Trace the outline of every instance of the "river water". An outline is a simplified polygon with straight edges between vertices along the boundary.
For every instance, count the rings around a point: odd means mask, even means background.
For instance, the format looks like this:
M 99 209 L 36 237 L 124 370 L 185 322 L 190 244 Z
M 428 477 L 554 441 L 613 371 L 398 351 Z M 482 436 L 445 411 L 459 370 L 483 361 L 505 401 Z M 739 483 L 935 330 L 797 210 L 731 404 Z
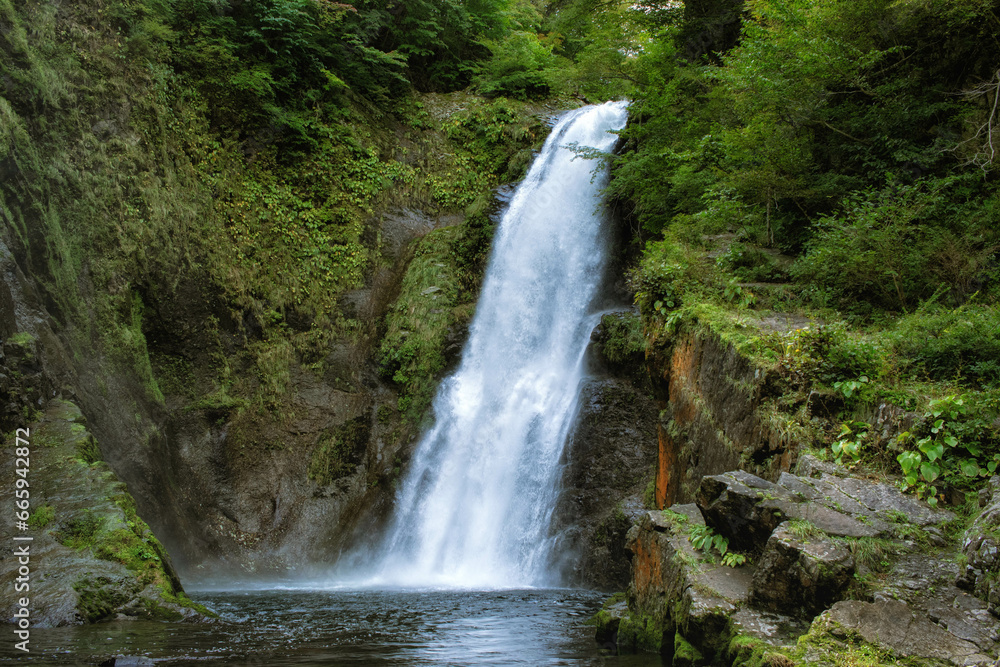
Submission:
M 211 624 L 123 622 L 32 631 L 32 653 L 14 655 L 8 642 L 4 642 L 0 664 L 95 665 L 113 655 L 147 656 L 160 665 L 534 665 L 599 665 L 631 667 L 662 665 L 659 655 L 611 656 L 593 640 L 593 628 L 583 624 L 599 607 L 604 594 L 577 590 L 428 591 L 410 590 L 333 591 L 271 588 L 263 590 L 194 592 L 191 597 L 219 611 L 223 622 Z

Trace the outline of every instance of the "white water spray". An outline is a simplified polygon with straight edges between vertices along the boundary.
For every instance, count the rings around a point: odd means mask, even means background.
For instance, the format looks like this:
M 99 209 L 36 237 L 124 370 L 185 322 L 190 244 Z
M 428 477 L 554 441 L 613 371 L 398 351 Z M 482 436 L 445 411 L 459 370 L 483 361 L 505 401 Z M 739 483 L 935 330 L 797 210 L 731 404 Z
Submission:
M 499 226 L 483 288 L 459 369 L 442 383 L 434 402 L 436 423 L 419 444 L 398 495 L 396 514 L 380 551 L 383 560 L 376 565 L 378 583 L 391 585 L 496 588 L 551 585 L 549 525 L 558 490 L 559 462 L 576 409 L 583 372 L 583 356 L 597 317 L 589 312 L 604 272 L 605 256 L 600 191 L 606 183 L 606 174 L 593 176 L 594 162 L 576 158 L 568 143 L 610 152 L 627 117 L 626 103 L 618 102 L 575 110 L 562 116 L 517 192 Z

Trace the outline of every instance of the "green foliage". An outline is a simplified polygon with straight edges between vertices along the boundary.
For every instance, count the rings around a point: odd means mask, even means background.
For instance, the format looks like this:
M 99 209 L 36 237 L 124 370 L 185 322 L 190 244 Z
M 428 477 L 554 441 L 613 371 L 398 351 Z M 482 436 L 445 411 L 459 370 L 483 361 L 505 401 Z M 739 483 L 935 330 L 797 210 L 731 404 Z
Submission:
M 680 247 L 674 243 L 665 241 L 657 243 L 651 243 L 647 248 L 640 267 L 631 277 L 631 285 L 635 292 L 635 302 L 639 306 L 641 315 L 647 319 L 656 321 L 667 319 L 669 313 L 683 307 L 682 298 L 691 280 L 688 261 Z
M 808 540 L 817 538 L 826 535 L 810 521 L 797 519 L 792 519 L 785 523 L 786 528 L 791 535 L 796 538 L 802 540 Z
M 950 395 L 931 401 L 921 421 L 910 431 L 900 434 L 897 440 L 898 446 L 906 448 L 896 457 L 904 474 L 904 490 L 913 489 L 933 506 L 938 502 L 938 485 L 943 482 L 960 487 L 968 487 L 968 480 L 993 475 L 1000 463 L 1000 440 L 991 422 L 1000 403 L 996 397 L 986 399 L 988 404 L 972 411 L 970 404 L 973 396 Z
M 459 292 L 458 280 L 452 256 L 452 248 L 460 228 L 449 227 L 433 231 L 420 241 L 404 278 L 399 297 L 386 317 L 387 330 L 379 350 L 380 372 L 384 377 L 392 379 L 401 389 L 399 409 L 409 421 L 417 424 L 430 403 L 434 389 L 434 381 L 445 367 L 445 344 L 450 328 L 460 321 L 464 314 L 456 309 Z
M 766 337 L 765 342 L 776 355 L 779 372 L 795 387 L 807 386 L 812 383 L 825 378 L 832 371 L 827 361 L 832 347 L 840 331 L 830 327 L 821 325 L 803 327 L 785 332 L 776 332 Z
M 986 210 L 964 204 L 963 199 L 976 195 L 979 185 L 969 180 L 952 177 L 913 185 L 893 185 L 879 191 L 867 191 L 846 199 L 839 214 L 819 219 L 807 253 L 793 269 L 797 278 L 829 289 L 844 303 L 862 299 L 883 308 L 903 310 L 931 297 L 941 284 L 947 286 L 956 298 L 966 298 L 975 278 L 989 262 L 996 249 L 996 236 Z M 992 212 L 993 202 L 986 202 Z
M 867 537 L 856 538 L 844 537 L 834 537 L 833 539 L 844 545 L 851 553 L 859 567 L 871 572 L 883 572 L 887 570 L 895 556 L 897 556 L 906 546 L 890 539 Z
M 785 280 L 789 277 L 759 246 L 800 254 L 789 275 L 799 283 L 790 299 L 795 306 L 842 307 L 856 320 L 873 320 L 881 310 L 910 311 L 945 287 L 953 307 L 984 288 L 995 300 L 997 239 L 995 189 L 975 166 L 945 159 L 949 149 L 959 152 L 958 130 L 943 133 L 942 129 L 984 125 L 984 93 L 961 97 L 960 88 L 992 78 L 1000 49 L 995 39 L 956 38 L 957 34 L 977 35 L 999 21 L 993 5 L 970 2 L 959 12 L 947 3 L 926 3 L 906 9 L 885 0 L 863 3 L 759 0 L 750 4 L 738 46 L 705 64 L 685 63 L 674 56 L 689 47 L 694 24 L 679 26 L 676 15 L 660 25 L 652 18 L 643 23 L 629 70 L 633 83 L 632 121 L 624 132 L 627 148 L 615 163 L 611 191 L 633 223 L 639 245 L 665 231 L 695 247 L 724 232 L 737 232 L 739 240 L 718 256 L 717 267 L 733 277 L 724 298 L 747 308 L 757 304 L 738 283 Z M 661 269 L 656 262 L 644 262 L 637 283 L 656 280 Z M 620 4 L 604 3 L 600 12 L 622 11 Z M 647 247 L 646 258 L 656 253 L 656 245 Z
M 366 447 L 370 433 L 370 421 L 368 415 L 361 415 L 337 427 L 322 438 L 313 453 L 308 469 L 308 478 L 323 486 L 352 473 Z
M 602 348 L 603 355 L 611 362 L 617 364 L 622 364 L 636 361 L 645 350 L 645 342 L 641 318 L 630 312 L 622 312 L 601 316 L 601 326 L 603 331 Z
M 660 653 L 663 646 L 664 634 L 662 623 L 658 623 L 654 618 L 643 615 L 630 613 L 621 619 L 618 630 L 617 642 L 620 649 L 640 652 Z
M 118 562 L 139 575 L 141 580 L 145 583 L 152 583 L 162 571 L 159 562 L 160 558 L 156 551 L 147 541 L 140 538 L 133 530 L 125 528 L 119 528 L 104 534 L 100 542 L 95 545 L 95 554 L 98 558 Z
M 55 512 L 53 507 L 47 504 L 39 507 L 29 516 L 28 523 L 29 527 L 38 530 L 43 529 L 53 521 L 55 517 Z
M 694 665 L 704 663 L 704 658 L 700 651 L 687 641 L 678 629 L 675 633 L 673 645 L 674 647 L 673 659 L 676 663 Z
M 455 201 L 454 205 L 461 207 L 471 204 L 482 191 L 501 182 L 520 178 L 528 165 L 518 157 L 521 152 L 532 147 L 544 137 L 544 132 L 537 119 L 525 114 L 523 104 L 504 98 L 499 98 L 484 104 L 475 104 L 471 108 L 452 116 L 444 125 L 443 129 L 456 146 L 462 147 L 467 166 L 473 166 L 472 171 L 465 178 L 479 179 L 479 182 L 466 183 L 460 180 L 457 185 L 452 178 L 447 181 L 449 189 L 464 193 L 465 198 Z
M 737 242 L 733 242 L 725 253 L 719 256 L 717 263 L 723 269 L 730 272 L 738 279 L 745 282 L 779 282 L 787 277 L 771 257 L 760 248 Z
M 842 423 L 838 437 L 830 446 L 835 458 L 836 463 L 840 465 L 844 464 L 845 458 L 854 463 L 860 459 L 861 451 L 869 437 L 869 426 L 866 422 L 853 421 Z
M 550 40 L 543 40 L 534 32 L 515 31 L 498 40 L 484 40 L 483 44 L 493 55 L 481 65 L 479 72 L 474 79 L 474 84 L 479 93 L 487 97 L 505 96 L 520 99 L 543 98 L 550 94 L 552 73 L 559 61 L 552 53 L 554 43 Z
M 728 552 L 728 539 L 721 535 L 715 533 L 711 528 L 704 524 L 690 523 L 687 527 L 688 538 L 694 548 L 704 553 L 710 557 L 714 557 L 713 552 L 721 558 L 723 565 L 730 567 L 736 567 L 746 562 L 746 557 L 742 554 Z
M 969 303 L 951 310 L 928 308 L 900 320 L 891 338 L 894 349 L 906 359 L 904 371 L 914 376 L 940 380 L 960 378 L 965 381 L 985 387 L 1000 387 L 1000 312 L 997 308 Z

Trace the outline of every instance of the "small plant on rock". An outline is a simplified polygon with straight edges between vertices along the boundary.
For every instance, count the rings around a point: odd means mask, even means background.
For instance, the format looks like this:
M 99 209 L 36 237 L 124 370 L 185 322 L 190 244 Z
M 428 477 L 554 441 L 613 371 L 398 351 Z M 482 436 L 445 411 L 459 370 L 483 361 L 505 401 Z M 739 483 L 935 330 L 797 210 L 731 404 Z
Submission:
M 694 548 L 708 555 L 713 551 L 717 553 L 723 565 L 729 567 L 737 567 L 746 563 L 747 557 L 743 554 L 729 551 L 727 538 L 714 532 L 710 527 L 702 524 L 691 524 L 688 528 L 688 538 Z
M 843 465 L 846 457 L 853 462 L 857 462 L 860 458 L 862 449 L 868 437 L 870 425 L 861 421 L 850 421 L 843 423 L 837 440 L 831 444 L 831 449 L 836 458 L 835 460 L 838 465 Z

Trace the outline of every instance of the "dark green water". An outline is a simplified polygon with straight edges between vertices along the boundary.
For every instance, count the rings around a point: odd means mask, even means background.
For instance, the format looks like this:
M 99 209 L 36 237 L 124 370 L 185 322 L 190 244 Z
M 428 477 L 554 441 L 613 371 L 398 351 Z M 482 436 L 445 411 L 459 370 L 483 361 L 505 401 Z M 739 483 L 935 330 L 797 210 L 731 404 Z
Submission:
M 600 606 L 603 594 L 576 590 L 468 591 L 318 591 L 274 590 L 194 592 L 192 597 L 220 612 L 224 621 L 216 624 L 166 624 L 126 622 L 32 631 L 32 654 L 13 657 L 10 644 L 5 643 L 0 664 L 94 665 L 115 654 L 144 655 L 163 665 L 519 665 L 600 665 L 633 667 L 662 664 L 658 656 L 610 656 L 593 641 L 593 628 L 583 624 Z

